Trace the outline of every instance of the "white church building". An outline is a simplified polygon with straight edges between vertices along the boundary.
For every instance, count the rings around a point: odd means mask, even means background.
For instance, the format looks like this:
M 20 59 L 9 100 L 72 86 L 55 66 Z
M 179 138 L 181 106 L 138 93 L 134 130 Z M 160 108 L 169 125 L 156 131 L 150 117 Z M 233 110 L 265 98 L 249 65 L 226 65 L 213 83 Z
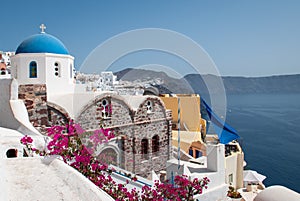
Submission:
M 70 55 L 67 49 L 62 42 L 55 37 L 44 32 L 45 26 L 41 24 L 41 33 L 33 35 L 24 40 L 18 47 L 16 51 L 14 56 L 11 57 L 11 61 L 12 71 L 11 73 L 13 78 L 17 79 L 19 85 L 30 84 L 47 84 L 47 94 L 52 95 L 56 94 L 69 93 L 74 90 L 74 57 Z
M 0 127 L 17 130 L 25 134 L 41 136 L 41 144 L 44 136 L 39 133 L 45 133 L 47 126 L 66 124 L 72 119 L 85 129 L 91 131 L 101 127 L 113 129 L 116 139 L 101 149 L 103 153 L 115 156 L 115 164 L 126 170 L 145 177 L 151 174 L 152 169 L 157 172 L 166 169 L 166 165 L 171 156 L 171 112 L 165 108 L 163 101 L 159 97 L 150 95 L 142 96 L 119 95 L 113 91 L 88 91 L 83 84 L 76 84 L 74 76 L 74 58 L 60 40 L 49 34 L 45 33 L 45 26 L 41 25 L 41 32 L 28 37 L 17 47 L 15 55 L 11 56 L 11 79 L 0 78 L 0 84 L 3 89 L 0 98 L 1 105 L 0 110 Z M 113 76 L 110 81 L 116 81 Z

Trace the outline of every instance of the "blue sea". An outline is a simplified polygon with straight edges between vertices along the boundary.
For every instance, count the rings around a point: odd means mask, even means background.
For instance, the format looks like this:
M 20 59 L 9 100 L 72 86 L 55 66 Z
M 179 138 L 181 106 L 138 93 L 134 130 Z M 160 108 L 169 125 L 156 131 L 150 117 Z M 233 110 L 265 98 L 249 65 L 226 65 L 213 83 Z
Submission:
M 252 169 L 268 177 L 264 182 L 265 186 L 276 185 L 283 185 L 300 193 L 300 94 L 249 94 L 247 95 L 227 95 L 227 111 L 226 122 L 237 130 L 241 138 L 241 144 L 245 154 L 245 160 L 247 163 L 246 169 Z

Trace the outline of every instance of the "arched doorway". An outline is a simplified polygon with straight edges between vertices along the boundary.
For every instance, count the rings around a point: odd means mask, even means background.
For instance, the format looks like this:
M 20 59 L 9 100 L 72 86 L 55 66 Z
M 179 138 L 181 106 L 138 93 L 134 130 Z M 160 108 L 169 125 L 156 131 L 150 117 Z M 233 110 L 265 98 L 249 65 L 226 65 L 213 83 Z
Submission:
M 97 159 L 100 163 L 109 165 L 113 165 L 118 166 L 119 164 L 119 156 L 118 152 L 114 149 L 110 147 L 108 147 L 101 151 L 97 157 Z

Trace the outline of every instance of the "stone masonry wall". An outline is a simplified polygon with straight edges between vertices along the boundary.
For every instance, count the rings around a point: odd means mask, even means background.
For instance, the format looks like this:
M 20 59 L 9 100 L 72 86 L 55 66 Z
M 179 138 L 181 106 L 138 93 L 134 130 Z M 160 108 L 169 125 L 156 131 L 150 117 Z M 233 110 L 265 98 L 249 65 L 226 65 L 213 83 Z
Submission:
M 134 171 L 133 140 L 132 118 L 130 115 L 132 112 L 124 101 L 117 98 L 113 96 L 104 94 L 98 97 L 87 105 L 83 109 L 77 118 L 75 118 L 75 122 L 80 124 L 83 129 L 88 130 L 94 130 L 99 129 L 101 125 L 106 128 L 111 128 L 114 132 L 115 136 L 121 139 L 123 136 L 124 144 L 124 151 L 120 150 L 120 160 L 121 167 L 129 171 Z M 108 103 L 106 107 L 103 106 L 103 100 L 106 100 Z M 103 117 L 102 112 L 108 112 L 107 117 Z
M 29 120 L 33 125 L 37 129 L 43 134 L 47 133 L 46 132 L 46 128 L 55 125 L 60 125 L 67 124 L 69 120 L 69 116 L 67 112 L 61 107 L 53 103 L 47 102 L 47 98 L 46 85 L 44 84 L 29 84 L 27 85 L 19 85 L 19 91 L 18 98 L 24 101 L 24 103 L 28 112 Z
M 64 125 L 68 124 L 70 119 L 69 115 L 64 108 L 60 107 L 60 106 L 50 102 L 47 102 L 48 121 L 48 123 L 50 126 L 53 125 Z
M 166 117 L 166 111 L 164 106 L 160 99 L 151 97 L 146 100 L 137 111 L 134 116 L 135 130 L 135 136 L 137 140 L 136 145 L 137 154 L 135 156 L 135 173 L 142 176 L 147 177 L 151 172 L 151 170 L 158 172 L 162 170 L 166 170 L 166 164 L 169 157 L 170 134 L 169 129 L 169 121 Z M 159 152 L 153 152 L 152 148 L 153 146 L 152 142 L 152 138 L 157 135 L 159 138 Z M 148 154 L 145 156 L 142 152 L 142 140 L 147 138 L 148 142 Z M 150 113 L 147 109 L 147 104 L 148 100 L 152 102 L 152 110 Z
M 78 123 L 80 123 L 81 127 L 87 130 L 92 130 L 99 129 L 100 125 L 104 127 L 127 127 L 124 125 L 130 125 L 132 122 L 131 115 L 130 117 L 131 112 L 129 108 L 124 102 L 124 101 L 118 99 L 110 96 L 101 96 L 92 101 L 86 106 L 83 109 L 75 120 Z M 105 112 L 105 108 L 102 103 L 104 99 L 108 101 L 107 111 L 108 110 L 112 110 L 107 112 L 112 114 L 107 116 L 109 117 L 103 117 L 101 112 Z M 111 109 L 108 108 L 110 107 Z
M 19 92 L 18 97 L 23 100 L 27 109 L 29 117 L 30 122 L 32 123 L 34 127 L 48 126 L 48 121 L 47 102 L 46 85 L 44 84 L 30 84 L 26 85 L 20 85 L 19 88 Z
M 80 114 L 75 120 L 75 122 L 80 124 L 85 130 L 92 130 L 99 129 L 101 124 L 104 127 L 113 129 L 116 136 L 119 140 L 122 140 L 122 150 L 120 150 L 121 159 L 123 164 L 120 166 L 127 170 L 142 176 L 146 177 L 150 174 L 152 170 L 158 172 L 166 169 L 166 163 L 169 158 L 170 160 L 171 135 L 171 121 L 172 117 L 170 111 L 166 112 L 163 102 L 158 97 L 150 97 L 145 100 L 136 111 L 132 110 L 125 102 L 126 101 L 116 95 L 107 95 L 103 95 L 98 97 L 83 108 Z M 141 152 L 141 142 L 143 138 L 148 139 L 148 155 L 145 157 Z M 157 135 L 159 138 L 159 151 L 152 154 L 152 138 Z M 151 112 L 149 112 L 148 101 L 151 101 Z M 107 101 L 111 107 L 106 106 L 104 109 L 103 105 L 107 105 Z M 103 118 L 103 112 L 107 112 L 108 112 Z

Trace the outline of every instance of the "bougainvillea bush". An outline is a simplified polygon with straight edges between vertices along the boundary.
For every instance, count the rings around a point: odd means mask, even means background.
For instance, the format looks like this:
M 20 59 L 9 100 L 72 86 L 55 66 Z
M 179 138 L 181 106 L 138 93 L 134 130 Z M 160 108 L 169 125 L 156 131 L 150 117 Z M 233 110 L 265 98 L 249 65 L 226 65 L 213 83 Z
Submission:
M 108 168 L 108 165 L 100 161 L 96 158 L 95 153 L 97 153 L 97 147 L 103 143 L 105 143 L 114 138 L 115 136 L 112 130 L 102 128 L 92 132 L 86 132 L 77 124 L 71 123 L 65 126 L 54 126 L 48 129 L 48 136 L 52 139 L 47 146 L 47 150 L 38 150 L 32 147 L 33 140 L 29 136 L 25 136 L 21 139 L 21 143 L 25 146 L 30 155 L 36 154 L 45 155 L 59 155 L 63 157 L 64 162 L 76 169 L 84 175 L 97 186 L 105 191 L 117 201 L 124 200 L 134 201 L 139 200 L 151 201 L 178 200 L 193 200 L 193 195 L 200 194 L 202 193 L 203 188 L 207 188 L 208 178 L 204 178 L 200 180 L 196 178 L 191 181 L 186 175 L 178 176 L 180 175 L 175 176 L 173 184 L 167 182 L 163 184 L 156 180 L 152 187 L 145 185 L 140 192 L 136 189 L 128 190 L 125 186 L 130 182 L 128 181 L 124 184 L 119 184 L 114 181 L 111 174 L 114 170 Z M 135 181 L 136 177 L 131 180 Z

